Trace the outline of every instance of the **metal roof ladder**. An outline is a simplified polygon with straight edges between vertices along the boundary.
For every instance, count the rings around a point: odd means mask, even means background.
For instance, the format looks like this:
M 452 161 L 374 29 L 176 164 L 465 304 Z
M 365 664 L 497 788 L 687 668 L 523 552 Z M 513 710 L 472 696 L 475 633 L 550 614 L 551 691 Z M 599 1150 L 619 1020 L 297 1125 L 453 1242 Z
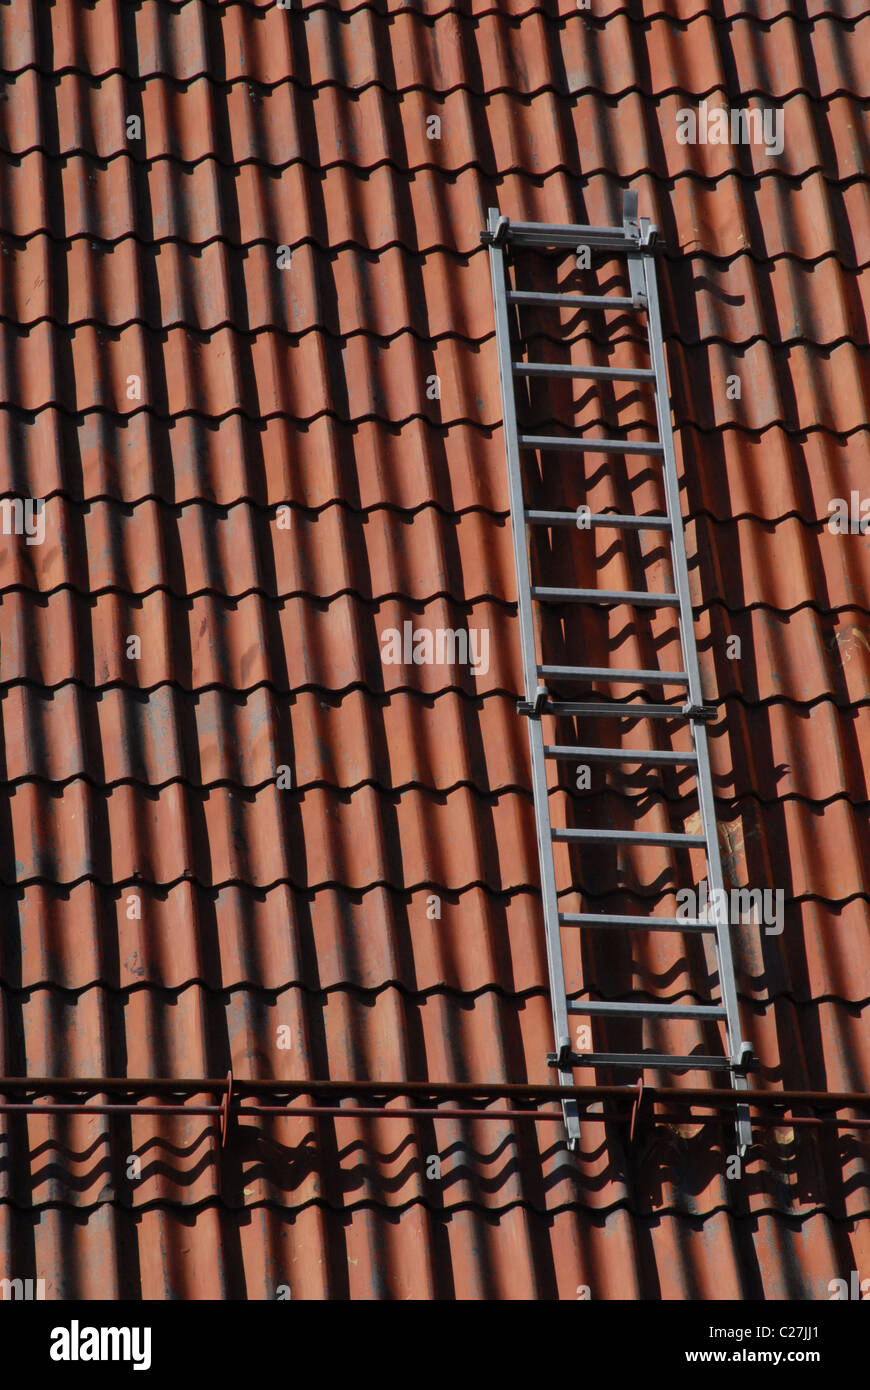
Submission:
M 556 1054 L 547 1057 L 564 1087 L 573 1085 L 573 1068 L 632 1068 L 643 1078 L 644 1069 L 727 1072 L 735 1089 L 747 1089 L 747 1072 L 755 1066 L 751 1046 L 742 1037 L 705 723 L 714 713 L 703 701 L 694 630 L 654 260 L 655 228 L 637 214 L 637 193 L 626 193 L 621 227 L 567 226 L 514 222 L 491 208 L 481 239 L 489 248 L 518 599 L 524 687 L 518 711 L 527 717 Z M 674 592 L 539 587 L 531 574 L 530 527 L 577 526 L 576 512 L 532 510 L 525 503 L 520 451 L 585 450 L 600 454 L 642 453 L 660 460 L 667 515 L 586 514 L 584 526 L 663 532 L 670 542 Z M 602 929 L 629 934 L 654 930 L 709 933 L 715 947 L 721 1000 L 704 1004 L 576 999 L 567 997 L 561 933 Z M 657 845 L 705 852 L 712 911 L 697 918 L 559 912 L 554 841 L 615 845 Z M 686 765 L 695 775 L 700 817 L 698 835 L 552 826 L 548 798 L 547 759 L 572 758 L 603 764 Z M 679 626 L 682 671 L 668 671 L 549 665 L 536 657 L 536 616 L 542 605 L 569 603 L 674 609 Z M 578 435 L 523 434 L 518 426 L 514 380 L 518 375 L 642 381 L 654 392 L 658 439 L 638 442 Z M 585 312 L 615 309 L 635 313 L 645 325 L 651 367 L 640 369 L 517 361 L 511 348 L 510 319 L 526 305 Z M 630 297 L 545 293 L 508 287 L 507 247 L 591 249 L 627 257 Z M 602 1020 L 691 1019 L 725 1028 L 724 1055 L 594 1051 L 579 1051 L 572 1049 L 569 1020 L 571 1014 Z M 543 719 L 549 716 L 682 719 L 689 725 L 691 753 L 544 744 Z M 571 700 L 549 694 L 547 679 L 562 683 L 608 680 L 632 684 L 643 697 L 641 702 Z M 581 1134 L 576 1101 L 565 1099 L 562 1107 L 569 1146 L 575 1148 Z M 644 687 L 681 686 L 688 696 L 684 704 L 656 703 Z M 736 1106 L 738 1151 L 743 1155 L 751 1140 L 748 1106 Z

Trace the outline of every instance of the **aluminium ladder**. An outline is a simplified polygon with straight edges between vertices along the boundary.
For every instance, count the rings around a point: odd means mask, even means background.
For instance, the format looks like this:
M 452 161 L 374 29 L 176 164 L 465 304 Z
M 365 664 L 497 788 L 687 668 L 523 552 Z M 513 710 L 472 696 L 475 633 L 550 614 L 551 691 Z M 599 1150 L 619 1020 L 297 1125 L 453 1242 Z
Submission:
M 637 193 L 624 194 L 623 227 L 564 226 L 514 222 L 492 208 L 480 240 L 489 247 L 518 601 L 524 692 L 517 710 L 528 718 L 532 779 L 556 1053 L 547 1057 L 562 1085 L 571 1086 L 575 1067 L 629 1067 L 643 1075 L 644 1069 L 727 1071 L 736 1090 L 747 1089 L 747 1072 L 755 1066 L 751 1046 L 742 1038 L 705 724 L 714 712 L 703 701 L 693 621 L 654 260 L 656 228 L 637 216 Z M 520 450 L 584 450 L 601 454 L 639 453 L 660 459 L 667 515 L 584 514 L 583 526 L 658 531 L 669 537 L 675 593 L 539 587 L 532 578 L 528 527 L 577 526 L 577 512 L 527 509 L 524 497 Z M 626 933 L 655 930 L 709 934 L 715 944 L 721 1002 L 701 1004 L 577 1000 L 567 997 L 561 938 L 564 929 L 602 929 Z M 704 849 L 712 910 L 704 919 L 559 912 L 553 844 L 560 841 L 617 845 L 652 845 Z M 689 767 L 696 779 L 701 835 L 552 827 L 549 811 L 546 760 L 574 758 L 613 766 L 623 763 Z M 537 664 L 534 604 L 568 602 L 674 609 L 679 622 L 682 672 Z M 637 442 L 575 435 L 555 436 L 521 433 L 516 420 L 515 376 L 647 382 L 654 392 L 658 440 Z M 570 310 L 620 309 L 646 318 L 650 369 L 514 361 L 511 349 L 509 307 L 528 305 Z M 544 293 L 507 287 L 505 247 L 603 250 L 627 257 L 631 297 Z M 690 1019 L 724 1025 L 727 1055 L 573 1051 L 569 1027 L 569 1014 L 604 1019 Z M 542 716 L 683 719 L 691 731 L 692 753 L 544 744 Z M 587 682 L 602 679 L 643 686 L 683 685 L 688 697 L 684 704 L 574 700 L 549 695 L 546 677 Z M 569 1147 L 575 1148 L 581 1134 L 576 1102 L 567 1098 L 562 1106 Z M 748 1106 L 737 1105 L 737 1151 L 743 1155 L 752 1139 Z

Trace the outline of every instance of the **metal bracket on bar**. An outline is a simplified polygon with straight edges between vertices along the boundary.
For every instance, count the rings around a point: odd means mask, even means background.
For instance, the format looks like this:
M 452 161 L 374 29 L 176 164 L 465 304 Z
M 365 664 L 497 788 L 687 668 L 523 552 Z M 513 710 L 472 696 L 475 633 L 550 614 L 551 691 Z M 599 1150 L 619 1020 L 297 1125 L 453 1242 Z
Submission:
M 499 217 L 493 230 L 483 229 L 480 233 L 480 240 L 483 245 L 492 246 L 500 245 L 506 241 L 510 227 L 510 219 L 502 213 Z
M 569 1037 L 561 1037 L 559 1041 L 559 1053 L 547 1053 L 547 1065 L 562 1071 L 571 1071 L 574 1057 Z
M 732 1065 L 732 1069 L 735 1075 L 745 1076 L 760 1069 L 759 1059 L 755 1055 L 751 1043 L 745 1041 L 741 1043 L 737 1060 Z
M 641 1117 L 641 1109 L 644 1103 L 644 1083 L 642 1075 L 638 1080 L 637 1087 L 637 1093 L 633 1103 L 631 1117 L 629 1135 L 629 1142 L 633 1142 L 637 1134 L 638 1124 Z
M 232 1068 L 227 1072 L 226 1085 L 226 1091 L 221 1101 L 220 1110 L 220 1146 L 222 1150 L 226 1146 L 229 1130 L 231 1115 L 230 1109 L 233 1086 L 233 1077 Z
M 626 237 L 640 241 L 640 231 L 638 219 L 638 193 L 634 190 L 626 190 L 623 195 L 623 227 Z
M 641 243 L 650 251 L 653 251 L 657 244 L 658 228 L 651 224 L 649 218 L 639 218 L 640 236 Z
M 627 256 L 631 297 L 635 307 L 646 308 L 647 299 L 644 287 L 644 274 L 640 255 L 636 252 L 628 251 Z M 623 227 L 626 238 L 636 242 L 639 248 L 641 245 L 641 230 L 638 220 L 638 193 L 634 190 L 627 190 L 623 196 Z
M 532 701 L 521 700 L 517 702 L 517 713 L 536 719 L 540 719 L 545 704 L 548 698 L 548 692 L 545 686 L 538 686 Z
M 699 704 L 688 702 L 682 706 L 681 712 L 686 718 L 708 722 L 714 720 L 717 715 L 717 710 L 715 706 Z

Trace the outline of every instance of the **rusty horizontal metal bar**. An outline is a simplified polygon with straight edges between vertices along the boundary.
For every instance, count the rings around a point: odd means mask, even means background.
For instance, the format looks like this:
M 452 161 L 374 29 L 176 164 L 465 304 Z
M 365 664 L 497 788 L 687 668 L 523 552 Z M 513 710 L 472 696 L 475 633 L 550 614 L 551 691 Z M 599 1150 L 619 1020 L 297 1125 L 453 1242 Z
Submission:
M 859 1109 L 870 1107 L 870 1094 L 848 1092 L 761 1091 L 736 1092 L 695 1087 L 636 1087 L 613 1085 L 558 1086 L 552 1084 L 327 1080 L 264 1081 L 236 1080 L 230 1071 L 225 1078 L 0 1078 L 0 1095 L 17 1094 L 25 1098 L 0 1102 L 0 1114 L 25 1116 L 38 1115 L 168 1116 L 201 1115 L 218 1120 L 220 1145 L 225 1146 L 231 1122 L 250 1117 L 333 1119 L 480 1120 L 559 1122 L 564 1118 L 560 1103 L 568 1097 L 582 1104 L 584 1121 L 605 1124 L 630 1124 L 633 1137 L 642 1100 L 645 1104 L 644 1122 L 701 1125 L 730 1121 L 729 1113 L 738 1102 L 753 1110 L 751 1125 L 768 1128 L 809 1127 L 847 1129 L 870 1129 L 870 1119 L 851 1119 L 828 1113 L 822 1116 L 796 1116 L 790 1113 L 795 1107 L 826 1110 Z M 97 1102 L 81 1099 L 58 1101 L 43 1098 L 64 1093 L 74 1097 L 114 1095 L 167 1096 L 175 1098 L 156 1104 L 135 1100 Z M 349 1100 L 352 1104 L 299 1104 L 299 1098 L 321 1096 Z M 196 1097 L 208 1092 L 221 1096 L 218 1104 L 179 1102 L 178 1096 Z M 389 1107 L 387 1100 L 415 1097 L 430 1103 Z M 476 1100 L 479 1104 L 443 1107 L 444 1100 L 460 1097 Z M 486 1101 L 507 1099 L 524 1108 L 490 1108 Z M 288 1098 L 281 1104 L 254 1103 L 263 1096 Z M 354 1105 L 357 1098 L 383 1100 L 381 1105 Z M 621 1108 L 604 1110 L 603 1101 L 615 1101 Z M 559 1109 L 541 1109 L 539 1102 L 559 1104 Z M 686 1107 L 680 1114 L 667 1107 Z
M 289 1096 L 396 1097 L 423 1095 L 433 1099 L 467 1096 L 473 1098 L 558 1101 L 566 1099 L 589 1102 L 611 1099 L 632 1099 L 636 1092 L 634 1086 L 597 1084 L 562 1086 L 552 1084 L 352 1080 L 327 1079 L 259 1080 L 232 1078 L 233 1101 L 248 1097 L 285 1095 Z M 129 1078 L 107 1077 L 73 1078 L 30 1077 L 0 1077 L 0 1096 L 22 1091 L 38 1094 L 183 1094 L 211 1094 L 226 1095 L 228 1078 Z M 733 1091 L 706 1087 L 644 1087 L 648 1099 L 679 1103 L 693 1102 L 732 1109 L 738 1103 L 767 1108 L 798 1105 L 831 1110 L 850 1108 L 870 1110 L 870 1093 L 747 1089 L 736 1096 Z M 183 1107 L 192 1114 L 192 1107 Z
M 496 1110 L 467 1107 L 452 1108 L 318 1105 L 302 1106 L 292 1104 L 287 1106 L 239 1105 L 231 1113 L 235 1122 L 246 1116 L 282 1118 L 302 1117 L 358 1119 L 362 1118 L 443 1120 L 447 1119 L 552 1122 L 563 1120 L 561 1110 L 545 1111 L 533 1108 Z M 145 1105 L 132 1103 L 91 1104 L 84 1102 L 51 1103 L 25 1102 L 0 1103 L 0 1114 L 36 1115 L 91 1114 L 108 1116 L 131 1115 L 185 1115 L 220 1116 L 225 1113 L 224 1105 L 182 1104 Z M 870 1119 L 852 1119 L 830 1115 L 809 1117 L 754 1115 L 751 1124 L 764 1128 L 825 1127 L 851 1129 L 870 1128 Z M 646 1113 L 646 1122 L 698 1125 L 730 1122 L 730 1116 L 725 1112 L 671 1114 L 658 1112 L 653 1105 Z M 626 1112 L 583 1111 L 584 1123 L 630 1124 L 632 1113 Z M 634 1102 L 636 1091 L 620 1087 L 621 1099 Z
M 234 1118 L 239 1119 L 246 1114 L 283 1116 L 302 1115 L 314 1117 L 328 1116 L 350 1118 L 360 1117 L 440 1119 L 522 1119 L 538 1121 L 554 1121 L 563 1119 L 561 1111 L 521 1110 L 497 1110 L 455 1108 L 448 1110 L 421 1108 L 390 1109 L 385 1107 L 295 1106 L 287 1107 L 237 1107 Z M 805 1125 L 850 1128 L 870 1128 L 870 1119 L 853 1121 L 835 1116 L 813 1117 L 784 1117 L 756 1116 L 751 1122 L 765 1127 L 790 1128 L 796 1125 Z M 714 1112 L 705 1115 L 657 1113 L 654 1108 L 647 1112 L 647 1119 L 658 1123 L 703 1124 L 711 1122 L 731 1122 L 730 1115 Z M 623 1113 L 585 1111 L 583 1115 L 584 1122 L 615 1123 L 630 1123 L 631 1111 Z M 628 1091 L 622 1097 L 626 1100 L 636 1100 L 636 1092 Z

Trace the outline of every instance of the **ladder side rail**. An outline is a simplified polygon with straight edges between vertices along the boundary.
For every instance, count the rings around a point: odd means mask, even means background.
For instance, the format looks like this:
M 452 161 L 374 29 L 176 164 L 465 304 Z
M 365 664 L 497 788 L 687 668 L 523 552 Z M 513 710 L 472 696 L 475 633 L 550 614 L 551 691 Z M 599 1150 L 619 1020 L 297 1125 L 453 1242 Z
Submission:
M 552 1015 L 557 1056 L 571 1054 L 571 1037 L 556 883 L 554 853 L 541 719 L 527 715 L 537 838 L 544 908 L 546 948 L 550 981 Z M 570 1100 L 562 1103 L 569 1148 L 574 1148 L 580 1136 L 579 1117 L 576 1103 Z M 573 1085 L 573 1071 L 569 1068 L 559 1067 L 558 1072 L 560 1085 Z
M 510 503 L 526 704 L 534 702 L 537 674 L 534 624 L 532 612 L 530 559 L 527 547 L 527 532 L 519 449 L 503 253 L 501 245 L 490 243 L 489 249 Z M 557 1056 L 570 1055 L 571 1042 L 555 876 L 555 870 L 541 719 L 528 715 L 528 724 L 533 798 L 540 869 L 552 1016 Z M 576 1101 L 569 1099 L 561 1103 L 569 1148 L 574 1149 L 580 1137 L 579 1115 Z M 573 1085 L 573 1071 L 562 1066 L 558 1070 L 559 1085 Z M 489 209 L 489 231 L 494 234 L 500 217 L 497 209 Z
M 535 696 L 537 664 L 526 536 L 525 513 L 513 375 L 511 365 L 510 329 L 507 309 L 504 256 L 501 244 L 490 243 L 489 248 L 504 439 L 507 467 L 513 548 L 517 582 L 517 593 L 525 701 L 532 702 Z M 498 209 L 489 209 L 489 231 L 494 234 L 499 218 Z
M 643 257 L 647 308 L 647 323 L 651 361 L 656 374 L 655 399 L 659 439 L 663 446 L 663 472 L 668 513 L 671 521 L 671 543 L 675 585 L 679 597 L 680 633 L 684 668 L 689 680 L 689 703 L 699 709 L 703 703 L 693 617 L 670 410 L 670 402 L 654 259 L 650 254 Z M 706 728 L 701 720 L 692 718 L 690 724 L 697 761 L 696 774 L 700 815 L 707 844 L 707 865 L 714 916 L 721 993 L 726 1012 L 726 1034 L 732 1067 L 742 1064 L 744 1049 L 736 986 L 736 981 L 715 810 Z M 748 1110 L 739 1106 L 737 1122 L 739 1148 L 743 1151 L 751 1139 Z M 736 1089 L 746 1089 L 747 1078 L 732 1071 L 732 1079 Z

